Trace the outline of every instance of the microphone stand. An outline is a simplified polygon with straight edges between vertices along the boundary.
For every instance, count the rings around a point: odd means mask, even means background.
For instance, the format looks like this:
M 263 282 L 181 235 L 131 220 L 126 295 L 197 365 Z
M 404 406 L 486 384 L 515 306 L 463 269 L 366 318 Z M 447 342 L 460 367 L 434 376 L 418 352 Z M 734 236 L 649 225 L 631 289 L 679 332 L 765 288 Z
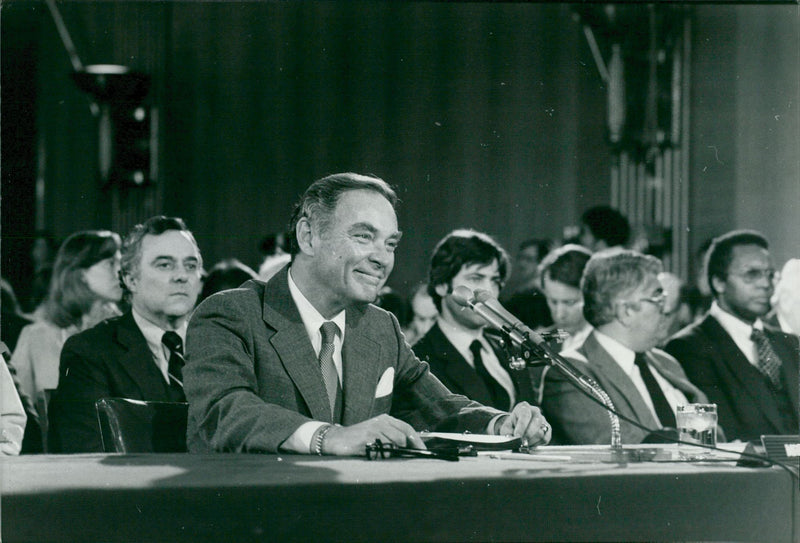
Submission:
M 611 430 L 611 444 L 612 453 L 622 453 L 620 424 L 615 407 L 607 393 L 591 378 L 582 374 L 563 357 L 554 351 L 543 338 L 531 330 L 518 320 L 507 318 L 490 305 L 483 302 L 476 303 L 474 299 L 470 299 L 470 292 L 465 288 L 466 292 L 455 292 L 458 304 L 462 302 L 494 326 L 503 332 L 506 337 L 523 349 L 521 357 L 511 361 L 511 369 L 522 370 L 529 366 L 534 353 L 548 364 L 557 368 L 575 385 L 582 390 L 595 397 L 605 406 L 610 420 Z M 536 339 L 531 338 L 533 334 Z M 457 291 L 463 287 L 458 287 Z
M 544 341 L 537 343 L 530 338 L 527 331 L 522 331 L 522 347 L 537 351 L 540 358 L 549 365 L 558 369 L 576 386 L 599 399 L 605 407 L 610 421 L 611 435 L 611 448 L 615 451 L 622 451 L 620 422 L 612 401 L 606 392 L 595 380 L 581 373 L 563 357 L 557 353 Z M 519 370 L 525 369 L 528 365 L 527 359 L 523 357 L 515 360 L 511 365 L 512 369 Z M 504 324 L 504 332 L 510 327 Z

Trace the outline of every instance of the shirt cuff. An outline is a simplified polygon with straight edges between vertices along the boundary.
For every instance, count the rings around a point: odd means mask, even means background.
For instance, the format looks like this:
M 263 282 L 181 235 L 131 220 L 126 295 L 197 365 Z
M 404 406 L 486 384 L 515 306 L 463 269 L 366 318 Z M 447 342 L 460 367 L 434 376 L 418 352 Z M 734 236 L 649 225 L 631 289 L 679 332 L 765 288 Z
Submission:
M 499 435 L 499 431 L 500 429 L 498 424 L 502 418 L 510 415 L 507 413 L 500 413 L 492 418 L 489 422 L 487 426 L 486 433 L 490 435 Z
M 329 424 L 321 421 L 309 421 L 298 427 L 293 434 L 288 437 L 280 446 L 280 450 L 288 452 L 292 452 L 306 454 L 310 454 L 311 439 L 318 428 Z

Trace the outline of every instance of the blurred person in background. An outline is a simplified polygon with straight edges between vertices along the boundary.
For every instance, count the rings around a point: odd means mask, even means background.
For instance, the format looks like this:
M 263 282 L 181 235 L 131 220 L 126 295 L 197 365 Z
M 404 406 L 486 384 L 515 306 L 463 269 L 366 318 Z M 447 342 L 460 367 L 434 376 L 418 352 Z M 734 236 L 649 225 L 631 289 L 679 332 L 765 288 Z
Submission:
M 772 298 L 772 311 L 765 320 L 775 327 L 787 333 L 800 335 L 800 259 L 790 259 L 784 264 L 775 287 L 775 292 Z
M 65 240 L 56 256 L 48 296 L 43 307 L 42 319 L 23 328 L 11 359 L 21 395 L 28 398 L 32 404 L 32 418 L 41 430 L 44 449 L 48 430 L 48 404 L 50 393 L 57 388 L 59 379 L 59 361 L 63 345 L 70 336 L 87 329 L 108 318 L 120 314 L 118 304 L 123 296 L 118 275 L 120 267 L 120 238 L 115 232 L 91 230 L 74 233 Z
M 258 276 L 255 271 L 238 260 L 234 258 L 229 258 L 221 261 L 215 264 L 208 272 L 203 279 L 203 287 L 200 295 L 198 299 L 198 303 L 215 293 L 225 290 L 237 288 L 250 279 L 257 279 Z
M 580 224 L 579 243 L 593 252 L 615 247 L 626 247 L 631 238 L 631 228 L 628 219 L 617 210 L 608 206 L 602 205 L 587 209 L 581 216 Z
M 583 296 L 580 289 L 580 281 L 585 267 L 591 256 L 591 252 L 583 246 L 572 244 L 567 244 L 550 253 L 542 262 L 540 266 L 540 278 L 542 290 L 547 301 L 554 325 L 542 331 L 547 332 L 559 330 L 567 333 L 568 337 L 563 342 L 553 346 L 558 350 L 579 347 L 591 330 L 591 326 L 585 319 L 583 313 Z
M 551 240 L 531 238 L 521 243 L 513 266 L 514 270 L 509 280 L 510 284 L 506 287 L 502 302 L 507 309 L 529 327 L 536 330 L 552 325 L 553 321 L 546 300 L 540 289 L 538 265 L 550 251 L 552 246 Z
M 0 291 L 2 295 L 0 302 L 0 338 L 7 346 L 10 351 L 14 351 L 19 336 L 23 328 L 32 322 L 30 318 L 23 314 L 17 298 L 11 285 L 4 278 L 0 278 Z
M 433 300 L 427 290 L 427 283 L 420 283 L 414 289 L 411 300 L 411 310 L 412 314 L 410 323 L 404 329 L 406 340 L 412 346 L 429 331 L 436 321 L 438 312 Z
M 0 342 L 0 388 L 0 455 L 16 455 L 20 453 L 24 436 L 27 418 L 26 412 L 21 401 L 10 371 L 7 365 L 7 358 L 10 354 L 4 342 Z

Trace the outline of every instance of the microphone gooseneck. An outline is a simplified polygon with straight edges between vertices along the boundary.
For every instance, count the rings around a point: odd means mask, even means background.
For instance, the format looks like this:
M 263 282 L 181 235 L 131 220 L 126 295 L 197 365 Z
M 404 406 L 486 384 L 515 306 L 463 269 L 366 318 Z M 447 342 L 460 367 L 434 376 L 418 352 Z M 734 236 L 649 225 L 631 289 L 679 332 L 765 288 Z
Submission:
M 575 367 L 553 350 L 541 336 L 532 330 L 504 308 L 496 298 L 488 291 L 481 289 L 476 289 L 473 294 L 466 286 L 460 286 L 454 289 L 452 296 L 455 302 L 464 307 L 469 307 L 493 326 L 506 333 L 514 343 L 524 348 L 533 349 L 549 364 L 556 367 L 578 387 L 598 399 L 605 406 L 610 420 L 611 430 L 611 447 L 616 450 L 622 448 L 620 423 L 614 405 L 607 393 L 594 380 L 578 371 Z M 524 367 L 514 369 L 524 369 Z

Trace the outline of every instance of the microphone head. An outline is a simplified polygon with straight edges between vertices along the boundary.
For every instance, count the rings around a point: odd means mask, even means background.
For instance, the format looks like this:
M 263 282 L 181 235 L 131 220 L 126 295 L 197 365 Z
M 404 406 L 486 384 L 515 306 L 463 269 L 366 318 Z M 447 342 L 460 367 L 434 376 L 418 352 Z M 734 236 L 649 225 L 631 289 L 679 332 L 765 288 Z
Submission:
M 484 289 L 474 289 L 474 296 L 473 303 L 481 303 L 485 302 L 494 298 L 491 292 Z
M 471 307 L 472 303 L 471 299 L 473 295 L 472 291 L 467 287 L 462 285 L 457 287 L 452 293 L 452 297 L 455 302 L 461 306 L 466 307 Z

